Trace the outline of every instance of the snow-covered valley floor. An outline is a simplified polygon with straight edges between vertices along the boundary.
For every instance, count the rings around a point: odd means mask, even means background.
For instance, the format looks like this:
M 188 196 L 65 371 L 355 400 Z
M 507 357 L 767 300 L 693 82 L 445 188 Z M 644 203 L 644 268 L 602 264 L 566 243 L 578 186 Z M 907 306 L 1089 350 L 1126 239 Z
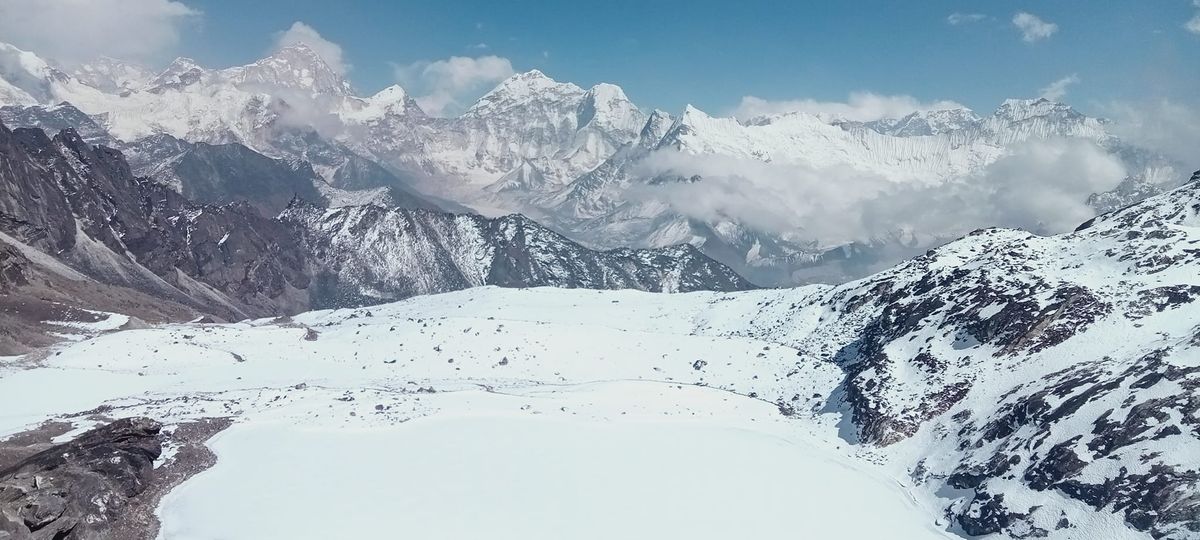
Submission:
M 758 335 L 744 318 L 781 292 L 658 294 L 623 291 L 516 290 L 485 287 L 369 308 L 328 311 L 232 324 L 181 324 L 105 333 L 34 356 L 0 363 L 0 438 L 52 419 L 72 421 L 80 431 L 94 424 L 97 411 L 107 417 L 148 416 L 172 427 L 199 418 L 230 417 L 235 423 L 209 441 L 218 462 L 166 495 L 158 509 L 162 539 L 419 537 L 424 538 L 742 538 L 763 535 L 784 538 L 954 538 L 942 513 L 945 501 L 914 485 L 909 474 L 918 448 L 899 445 L 887 449 L 846 443 L 844 415 L 826 404 L 844 374 L 831 363 L 798 356 L 795 348 L 744 336 Z M 1118 523 L 1105 538 L 1126 538 Z M 163 460 L 175 458 L 168 445 Z

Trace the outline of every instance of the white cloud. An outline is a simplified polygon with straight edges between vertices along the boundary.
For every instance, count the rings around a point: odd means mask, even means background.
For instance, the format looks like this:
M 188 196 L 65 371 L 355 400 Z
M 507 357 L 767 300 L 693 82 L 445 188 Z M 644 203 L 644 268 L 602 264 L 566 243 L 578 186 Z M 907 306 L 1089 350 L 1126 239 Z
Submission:
M 71 67 L 104 56 L 133 61 L 157 62 L 169 58 L 178 43 L 183 29 L 188 22 L 199 17 L 200 12 L 180 2 L 171 0 L 0 0 L 0 39 Z
M 1053 101 L 1058 101 L 1065 97 L 1070 86 L 1079 83 L 1080 79 L 1075 73 L 1066 77 L 1056 80 L 1040 90 L 1040 97 Z
M 428 113 L 435 115 L 445 115 L 457 113 L 464 108 L 466 100 L 475 98 L 483 91 L 514 73 L 511 62 L 506 58 L 491 55 L 473 58 L 456 56 L 436 61 L 421 61 L 402 66 L 393 66 L 396 79 L 412 91 L 418 104 Z
M 973 23 L 983 21 L 988 17 L 984 14 L 978 13 L 963 13 L 955 12 L 948 16 L 946 20 L 949 25 L 959 25 Z
M 1189 20 L 1184 24 L 1184 28 L 1189 32 L 1200 35 L 1200 13 L 1197 13 Z M 1193 0 L 1193 6 L 1200 9 L 1200 0 Z
M 1192 18 L 1184 25 L 1185 29 L 1192 33 L 1200 34 L 1200 14 L 1197 14 Z
M 1110 130 L 1121 139 L 1134 145 L 1160 152 L 1192 168 L 1200 167 L 1200 107 L 1162 99 L 1142 102 L 1116 102 L 1101 106 L 1101 111 L 1114 121 Z
M 338 74 L 345 75 L 351 67 L 345 63 L 341 46 L 323 37 L 312 27 L 297 20 L 288 30 L 275 34 L 274 51 L 287 47 L 299 44 L 305 44 L 316 53 Z
M 736 221 L 758 230 L 819 240 L 824 246 L 883 238 L 900 231 L 911 231 L 924 238 L 949 239 L 981 227 L 996 226 L 1014 227 L 1045 234 L 1069 231 L 1095 214 L 1086 202 L 1089 195 L 1114 188 L 1126 175 L 1123 164 L 1092 143 L 1081 139 L 1050 139 L 1021 144 L 977 174 L 936 185 L 900 183 L 847 166 L 817 168 L 794 164 L 777 164 L 713 155 L 686 155 L 670 150 L 658 151 L 641 164 L 639 174 L 689 177 L 700 175 L 696 182 L 668 182 L 636 188 L 635 197 L 664 202 L 684 216 L 711 222 Z
M 1013 16 L 1012 22 L 1021 31 L 1023 41 L 1031 43 L 1039 41 L 1048 38 L 1058 31 L 1058 25 L 1044 20 L 1037 16 L 1027 12 L 1020 12 Z
M 733 112 L 734 117 L 744 120 L 757 116 L 793 112 L 802 112 L 819 116 L 823 118 L 840 118 L 853 121 L 872 121 L 884 118 L 900 118 L 913 112 L 964 107 L 953 101 L 942 100 L 930 102 L 923 102 L 911 96 L 903 95 L 881 95 L 869 92 L 854 92 L 849 95 L 846 102 L 826 102 L 809 99 L 772 101 L 752 96 L 745 96 Z

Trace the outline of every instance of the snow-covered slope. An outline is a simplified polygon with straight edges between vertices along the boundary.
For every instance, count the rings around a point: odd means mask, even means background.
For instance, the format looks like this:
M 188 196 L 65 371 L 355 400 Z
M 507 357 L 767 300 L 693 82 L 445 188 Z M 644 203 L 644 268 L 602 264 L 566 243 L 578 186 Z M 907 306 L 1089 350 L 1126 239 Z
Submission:
M 628 421 L 654 421 L 661 432 L 689 441 L 683 426 L 719 426 L 772 436 L 804 466 L 818 455 L 833 469 L 860 471 L 815 487 L 811 481 L 788 486 L 788 502 L 810 509 L 830 497 L 856 509 L 858 520 L 885 524 L 902 537 L 961 535 L 997 538 L 1194 538 L 1200 533 L 1198 391 L 1200 380 L 1199 256 L 1200 180 L 1085 224 L 1076 232 L 1047 238 L 1000 228 L 980 231 L 892 269 L 844 286 L 660 296 L 641 292 L 479 288 L 362 309 L 326 311 L 232 325 L 177 325 L 108 334 L 65 347 L 33 369 L 10 367 L 0 378 L 0 394 L 14 397 L 0 432 L 12 432 L 51 417 L 89 424 L 72 413 L 102 406 L 113 416 L 148 415 L 176 424 L 200 417 L 233 415 L 240 424 L 215 442 L 219 464 L 163 502 L 164 526 L 186 528 L 219 509 L 203 503 L 242 492 L 230 476 L 276 456 L 255 442 L 269 437 L 300 441 L 316 457 L 347 450 L 375 468 L 327 466 L 389 479 L 405 467 L 365 449 L 422 436 L 439 449 L 447 432 L 397 427 L 417 418 L 450 422 L 462 445 L 479 444 L 463 418 L 484 416 L 535 441 L 566 441 L 604 421 L 614 452 L 660 452 L 651 435 L 627 436 Z M 816 535 L 854 531 L 855 525 L 831 521 L 836 513 L 795 526 Z M 694 478 L 725 478 L 728 459 L 697 463 Z M 541 418 L 570 424 L 532 433 L 521 418 Z M 842 493 L 836 486 L 879 480 L 867 493 Z M 387 486 L 354 473 L 355 487 L 371 492 Z M 279 479 L 283 472 L 266 463 L 254 478 Z M 590 455 L 580 448 L 564 448 L 553 460 Z M 78 390 L 34 398 L 47 385 Z M 293 497 L 311 493 L 322 484 L 302 482 Z M 731 440 L 711 432 L 701 438 L 724 447 Z M 255 515 L 240 514 L 245 527 L 265 526 Z M 499 470 L 525 471 L 523 462 L 502 462 Z M 471 508 L 483 501 L 463 492 L 462 503 Z M 663 476 L 650 474 L 638 488 L 648 489 Z M 889 493 L 912 499 L 901 511 Z M 720 523 L 743 522 L 713 509 Z M 437 459 L 426 465 L 444 473 L 449 465 Z M 791 478 L 792 466 L 775 465 L 782 478 Z M 462 523 L 490 523 L 470 515 Z M 287 511 L 270 505 L 266 516 Z M 694 490 L 717 489 L 701 481 Z M 591 501 L 581 494 L 563 501 Z
M 72 72 L 73 77 L 84 84 L 108 93 L 117 93 L 137 91 L 143 88 L 154 78 L 156 74 L 140 66 L 131 64 L 109 57 L 102 57 L 79 67 Z

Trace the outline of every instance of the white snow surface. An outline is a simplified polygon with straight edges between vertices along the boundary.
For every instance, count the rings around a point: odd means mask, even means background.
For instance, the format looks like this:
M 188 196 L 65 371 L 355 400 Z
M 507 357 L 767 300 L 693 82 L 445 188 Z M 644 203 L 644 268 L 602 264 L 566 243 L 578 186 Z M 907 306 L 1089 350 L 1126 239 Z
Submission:
M 691 335 L 687 312 L 704 309 L 716 295 L 601 294 L 550 289 L 515 290 L 486 287 L 365 309 L 313 312 L 288 320 L 262 320 L 231 324 L 178 324 L 102 335 L 61 349 L 35 369 L 8 368 L 0 373 L 0 393 L 6 401 L 0 435 L 46 419 L 107 403 L 118 416 L 146 414 L 169 423 L 210 416 L 233 416 L 238 423 L 212 441 L 219 463 L 166 497 L 160 510 L 163 539 L 358 537 L 405 530 L 433 538 L 465 538 L 485 533 L 496 538 L 659 538 L 676 533 L 703 539 L 755 533 L 858 531 L 867 536 L 903 530 L 906 538 L 946 538 L 906 483 L 885 468 L 852 456 L 861 451 L 837 440 L 833 415 L 810 414 L 801 422 L 780 415 L 774 404 L 738 394 L 782 379 L 793 350 L 748 338 Z M 808 396 L 834 384 L 840 375 L 831 365 L 815 365 L 799 385 Z M 853 523 L 849 499 L 871 505 L 877 519 Z M 343 520 L 308 520 L 323 508 L 327 515 L 362 515 L 348 531 Z M 711 379 L 730 389 L 692 386 Z M 47 394 L 46 384 L 72 391 Z
M 348 520 L 305 520 L 310 515 L 362 515 L 345 534 L 385 534 L 398 524 L 441 538 L 459 538 L 486 530 L 502 538 L 625 537 L 658 538 L 674 527 L 700 538 L 726 537 L 739 531 L 824 537 L 840 532 L 857 537 L 937 538 L 950 527 L 938 517 L 947 500 L 909 477 L 919 457 L 941 456 L 935 430 L 884 449 L 848 444 L 838 435 L 843 413 L 823 407 L 844 375 L 835 365 L 800 355 L 793 344 L 813 328 L 822 310 L 808 310 L 809 323 L 791 315 L 788 332 L 776 335 L 781 308 L 808 302 L 828 291 L 820 286 L 787 291 L 661 295 L 628 291 L 478 288 L 363 309 L 326 311 L 232 324 L 180 324 L 112 333 L 63 347 L 37 368 L 0 371 L 0 392 L 6 402 L 0 434 L 106 403 L 116 416 L 147 415 L 172 423 L 200 417 L 233 416 L 236 426 L 211 441 L 220 461 L 163 500 L 163 538 L 324 538 Z M 1052 508 L 1073 508 L 1072 528 L 1060 538 L 1142 538 L 1113 516 L 1012 485 L 1011 492 Z M 967 406 L 982 416 L 997 405 L 988 391 Z M 785 418 L 772 403 L 790 401 L 798 413 Z M 233 508 L 255 508 L 222 520 L 212 518 Z M 43 392 L 49 386 L 70 392 Z
M 781 419 L 772 406 L 711 389 L 655 383 L 610 382 L 576 386 L 439 393 L 422 397 L 422 406 L 436 409 L 430 415 L 404 423 L 370 428 L 264 422 L 239 424 L 212 440 L 219 464 L 169 495 L 160 507 L 164 539 L 372 537 L 396 534 L 433 539 L 589 539 L 732 538 L 763 535 L 780 537 L 949 538 L 931 524 L 903 486 L 875 468 L 823 447 Z M 872 520 L 856 519 L 863 507 L 871 508 Z M 394 398 L 382 398 L 389 408 L 403 406 Z M 302 516 L 341 516 L 348 519 L 307 519 Z M 261 486 L 288 486 L 280 491 Z

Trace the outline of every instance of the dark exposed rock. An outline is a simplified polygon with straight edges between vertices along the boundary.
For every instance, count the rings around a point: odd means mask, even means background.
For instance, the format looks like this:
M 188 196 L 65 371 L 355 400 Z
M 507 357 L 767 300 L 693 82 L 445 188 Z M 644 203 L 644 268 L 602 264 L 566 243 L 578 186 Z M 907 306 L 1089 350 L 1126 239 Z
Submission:
M 1028 486 L 1036 490 L 1057 490 L 1098 510 L 1109 508 L 1123 514 L 1128 525 L 1161 539 L 1179 531 L 1200 533 L 1200 469 L 1153 462 L 1146 473 L 1134 473 L 1122 466 L 1119 473 L 1100 484 L 1079 479 L 1079 473 L 1092 461 L 1128 456 L 1130 451 L 1150 441 L 1200 436 L 1200 398 L 1194 390 L 1200 389 L 1200 367 L 1181 367 L 1168 360 L 1172 351 L 1164 349 L 1143 356 L 1124 370 L 1111 370 L 1112 360 L 1080 364 L 1051 375 L 1045 388 L 1016 398 L 1002 407 L 1003 414 L 982 428 L 976 446 L 997 442 L 1003 443 L 993 460 L 1001 458 L 1005 448 L 1015 451 L 1024 448 L 1033 451 L 1023 477 Z M 1025 441 L 1045 441 L 1060 422 L 1068 421 L 1080 422 L 1081 416 L 1093 426 L 1091 433 L 1081 434 L 1047 448 L 1029 447 Z M 1093 405 L 1111 396 L 1149 389 L 1161 384 L 1168 388 L 1178 388 L 1180 393 L 1138 399 L 1136 394 L 1129 394 L 1120 413 L 1110 407 L 1100 410 Z M 948 480 L 955 487 L 976 488 L 987 479 L 1003 473 L 964 466 Z M 1174 419 L 1191 432 L 1187 433 L 1169 422 Z M 1080 447 L 1091 453 L 1078 454 Z
M 0 538 L 6 535 L 13 540 L 54 539 L 108 539 L 107 531 L 119 517 L 130 499 L 143 492 L 153 473 L 153 462 L 161 455 L 160 424 L 145 417 L 119 420 L 84 433 L 72 441 L 49 448 L 0 471 Z
M 1004 504 L 1004 494 L 991 495 L 986 492 L 980 491 L 969 503 L 966 509 L 957 516 L 957 520 L 966 533 L 973 536 L 981 536 L 1000 532 L 1008 528 L 1013 521 L 1022 516 L 1010 512 Z
M 68 129 L 51 139 L 39 130 L 20 129 L 12 133 L 0 126 L 0 147 L 8 134 L 14 144 L 0 156 L 0 160 L 15 167 L 14 174 L 0 178 L 0 215 L 9 215 L 7 232 L 36 248 L 51 254 L 101 282 L 130 287 L 218 313 L 227 319 L 298 308 L 305 305 L 303 295 L 284 294 L 307 287 L 304 254 L 284 228 L 245 205 L 197 206 L 161 185 L 134 177 L 119 151 L 89 145 Z
M 30 263 L 27 257 L 15 247 L 4 243 L 0 243 L 0 293 L 14 287 L 18 287 L 30 283 L 28 274 Z

